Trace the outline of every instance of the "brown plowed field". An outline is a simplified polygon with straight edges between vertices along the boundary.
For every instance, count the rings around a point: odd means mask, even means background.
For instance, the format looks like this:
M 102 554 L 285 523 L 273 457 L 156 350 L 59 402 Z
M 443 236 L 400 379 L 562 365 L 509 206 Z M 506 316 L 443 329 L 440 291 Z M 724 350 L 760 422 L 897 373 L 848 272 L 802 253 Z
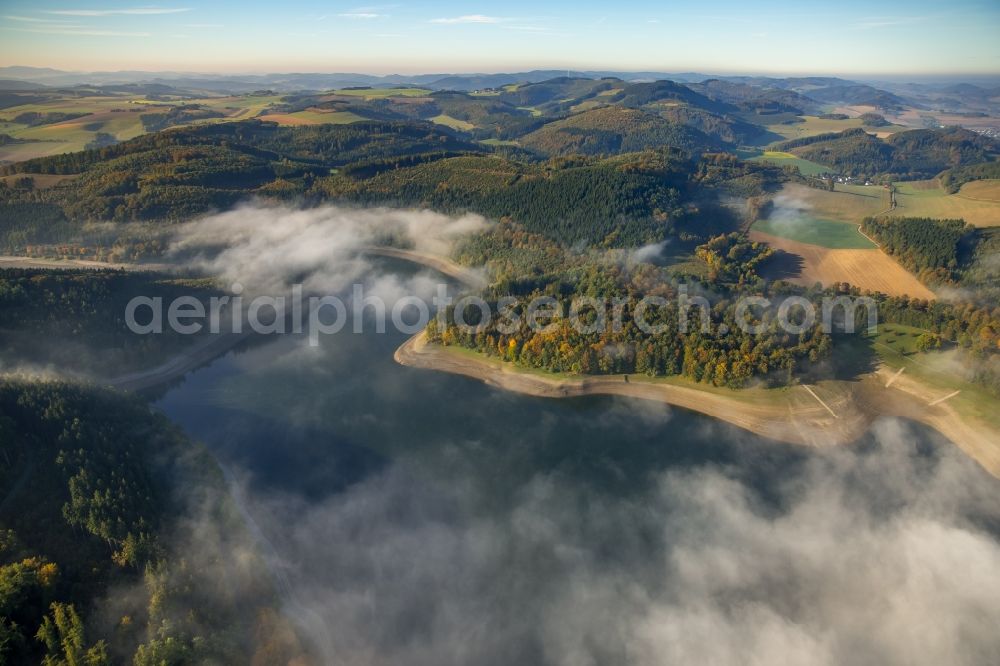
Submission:
M 764 271 L 765 277 L 784 280 L 809 287 L 817 282 L 827 286 L 835 282 L 846 282 L 865 290 L 877 291 L 890 295 L 899 296 L 903 295 L 926 299 L 935 299 L 935 294 L 920 282 L 915 277 L 882 251 L 877 249 L 830 249 L 785 239 L 751 230 L 750 237 L 753 241 L 764 242 L 786 254 L 771 263 Z

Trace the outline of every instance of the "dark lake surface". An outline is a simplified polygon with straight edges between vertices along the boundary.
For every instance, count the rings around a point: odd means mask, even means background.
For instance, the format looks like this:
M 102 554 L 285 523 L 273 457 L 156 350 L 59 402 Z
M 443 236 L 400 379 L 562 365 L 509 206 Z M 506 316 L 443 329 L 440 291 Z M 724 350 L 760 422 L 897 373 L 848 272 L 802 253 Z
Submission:
M 834 450 L 814 450 L 772 442 L 696 414 L 656 403 L 618 398 L 539 399 L 500 391 L 475 380 L 396 365 L 391 355 L 406 335 L 351 332 L 345 329 L 311 348 L 304 337 L 282 336 L 227 354 L 166 391 L 155 405 L 206 446 L 238 483 L 241 502 L 260 530 L 275 575 L 283 580 L 285 609 L 326 661 L 369 659 L 387 663 L 561 663 L 563 651 L 584 650 L 593 663 L 629 663 L 637 638 L 630 633 L 663 607 L 683 615 L 693 605 L 725 618 L 732 604 L 771 604 L 769 612 L 791 614 L 814 593 L 804 571 L 790 570 L 788 581 L 759 570 L 732 582 L 731 563 L 712 560 L 716 556 L 782 558 L 802 541 L 839 540 L 832 531 L 845 521 L 869 524 L 895 520 L 914 508 L 948 523 L 971 524 L 996 536 L 998 484 L 933 432 L 904 422 L 880 423 L 857 444 Z M 719 577 L 721 587 L 691 588 L 689 570 L 678 564 L 689 551 L 711 565 L 697 576 Z M 820 502 L 829 502 L 805 528 L 787 528 Z M 817 633 L 833 620 L 817 615 Z

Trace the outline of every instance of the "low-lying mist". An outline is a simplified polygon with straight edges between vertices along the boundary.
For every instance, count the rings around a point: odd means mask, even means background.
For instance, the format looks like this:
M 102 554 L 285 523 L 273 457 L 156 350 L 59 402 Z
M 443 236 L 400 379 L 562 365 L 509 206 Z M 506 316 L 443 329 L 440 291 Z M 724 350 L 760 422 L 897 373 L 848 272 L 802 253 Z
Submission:
M 661 471 L 648 491 L 625 496 L 600 493 L 556 472 L 528 475 L 503 502 L 486 499 L 471 448 L 455 447 L 448 481 L 414 461 L 401 461 L 318 503 L 294 494 L 241 490 L 247 509 L 269 541 L 264 550 L 284 595 L 284 610 L 323 664 L 775 664 L 991 664 L 1000 659 L 1000 548 L 995 531 L 1000 521 L 995 481 L 977 473 L 956 449 L 945 449 L 939 460 L 916 454 L 913 431 L 899 421 L 885 420 L 876 426 L 872 451 L 841 450 L 818 457 L 792 478 L 772 479 L 779 506 L 760 501 L 760 490 L 718 465 Z
M 812 205 L 803 198 L 784 193 L 780 193 L 773 197 L 771 207 L 767 219 L 771 226 L 785 233 L 791 234 L 808 225 L 807 215 Z
M 220 388 L 199 386 L 196 400 L 228 400 L 225 418 L 267 421 L 277 433 L 307 424 L 319 434 L 301 450 L 283 440 L 268 455 L 295 459 L 310 487 L 328 491 L 305 493 L 254 482 L 272 458 L 230 455 L 222 461 L 249 527 L 241 540 L 212 536 L 219 528 L 209 511 L 192 510 L 191 526 L 175 546 L 193 562 L 242 562 L 253 552 L 266 561 L 283 610 L 319 664 L 554 664 L 1000 664 L 1000 495 L 997 482 L 950 444 L 927 448 L 927 433 L 896 419 L 879 420 L 864 445 L 808 453 L 799 467 L 764 470 L 754 482 L 736 461 L 664 464 L 637 472 L 617 453 L 628 437 L 656 435 L 650 446 L 680 446 L 669 407 L 622 400 L 568 403 L 564 411 L 536 400 L 540 415 L 530 429 L 515 425 L 517 398 L 469 384 L 435 394 L 435 374 L 359 361 L 361 354 L 334 338 L 321 350 L 299 346 L 280 360 L 289 376 L 310 381 L 272 382 L 251 353 L 238 362 L 246 374 Z M 297 281 L 310 291 L 336 293 L 360 279 L 390 300 L 403 295 L 429 293 L 432 278 L 373 271 L 362 250 L 384 243 L 445 256 L 457 237 L 487 227 L 481 216 L 448 217 L 424 211 L 249 206 L 184 225 L 172 250 L 176 258 L 253 293 L 284 293 Z M 363 475 L 344 477 L 323 426 L 334 415 L 345 439 L 367 428 L 390 441 Z M 551 446 L 552 433 L 568 420 L 600 441 L 599 473 L 629 492 L 612 492 L 573 473 L 575 451 Z M 229 452 L 251 448 L 241 429 L 223 423 L 208 447 Z M 722 439 L 738 449 L 742 434 L 702 419 L 704 443 Z M 231 597 L 258 592 L 258 583 L 232 577 Z M 802 202 L 776 202 L 778 220 L 801 214 Z M 542 452 L 522 464 L 507 463 L 517 449 Z M 356 358 L 353 365 L 326 363 L 323 354 Z M 639 249 L 635 261 L 650 259 L 662 246 Z
M 479 215 L 448 216 L 430 211 L 380 208 L 365 209 L 334 206 L 299 209 L 280 206 L 246 205 L 230 211 L 206 217 L 181 226 L 169 252 L 174 259 L 231 283 L 240 283 L 251 293 L 284 294 L 293 283 L 301 283 L 307 292 L 337 293 L 368 272 L 372 265 L 360 254 L 369 246 L 388 245 L 446 257 L 458 237 L 487 228 L 487 221 Z

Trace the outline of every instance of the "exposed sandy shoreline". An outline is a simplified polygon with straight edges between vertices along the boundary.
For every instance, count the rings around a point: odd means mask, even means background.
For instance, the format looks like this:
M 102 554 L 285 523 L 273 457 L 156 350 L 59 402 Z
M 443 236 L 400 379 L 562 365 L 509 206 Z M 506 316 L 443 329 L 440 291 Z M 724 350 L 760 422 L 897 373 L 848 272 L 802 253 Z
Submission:
M 460 282 L 471 288 L 480 289 L 487 285 L 482 275 L 445 257 L 412 250 L 377 246 L 368 246 L 361 249 L 363 253 L 379 256 L 401 259 L 431 268 Z
M 984 423 L 971 421 L 957 413 L 947 402 L 932 406 L 927 405 L 942 393 L 904 374 L 888 389 L 884 385 L 894 373 L 884 368 L 857 381 L 828 381 L 807 387 L 799 386 L 783 389 L 746 389 L 738 391 L 702 387 L 684 382 L 669 383 L 632 375 L 627 383 L 622 376 L 567 377 L 559 378 L 520 370 L 511 364 L 426 342 L 426 335 L 422 333 L 407 340 L 394 354 L 395 361 L 406 366 L 448 372 L 480 380 L 495 387 L 537 397 L 556 398 L 591 395 L 614 395 L 659 401 L 712 417 L 762 436 L 788 443 L 812 446 L 841 445 L 856 441 L 879 416 L 897 416 L 917 421 L 933 428 L 953 442 L 995 477 L 1000 478 L 1000 434 Z
M 78 269 L 111 270 L 165 272 L 177 268 L 169 264 L 157 263 L 142 264 L 136 263 L 114 263 L 91 260 L 73 259 L 50 259 L 19 256 L 0 255 L 0 268 L 51 269 Z
M 992 474 L 1000 479 L 1000 433 L 989 425 L 958 413 L 950 403 L 928 404 L 942 396 L 942 391 L 907 375 L 899 376 L 888 389 L 885 385 L 894 372 L 884 366 L 858 381 L 825 381 L 807 388 L 725 390 L 683 382 L 656 381 L 633 375 L 627 383 L 622 376 L 568 376 L 564 378 L 528 372 L 494 359 L 428 343 L 423 332 L 407 340 L 395 353 L 394 358 L 401 365 L 453 373 L 476 379 L 502 389 L 544 398 L 557 398 L 592 395 L 613 395 L 658 401 L 707 415 L 756 434 L 787 443 L 816 446 L 849 444 L 861 437 L 879 416 L 898 416 L 917 421 L 937 430 Z M 206 340 L 158 367 L 111 379 L 107 383 L 124 390 L 140 390 L 169 381 L 222 354 L 248 335 L 229 334 Z M 365 253 L 407 260 L 439 271 L 474 289 L 483 286 L 483 276 L 446 258 L 415 251 L 381 247 L 367 247 Z M 110 264 L 78 260 L 62 261 L 0 256 L 0 267 L 121 268 L 127 270 L 163 270 L 161 265 Z

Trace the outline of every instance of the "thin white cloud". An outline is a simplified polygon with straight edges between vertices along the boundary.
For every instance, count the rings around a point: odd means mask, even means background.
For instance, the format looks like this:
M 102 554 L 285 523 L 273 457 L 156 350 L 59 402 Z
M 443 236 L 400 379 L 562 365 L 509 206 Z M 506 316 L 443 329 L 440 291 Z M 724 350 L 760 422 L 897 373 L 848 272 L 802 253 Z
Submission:
M 919 16 L 914 17 L 868 17 L 861 20 L 854 25 L 854 28 L 858 30 L 867 30 L 907 25 L 925 20 L 927 17 Z
M 38 18 L 14 15 L 6 15 L 1 18 L 8 20 L 20 22 L 24 22 L 48 24 L 66 24 L 67 22 L 63 20 Z
M 542 26 L 530 25 L 507 25 L 509 26 L 504 26 L 506 29 L 519 31 L 532 32 L 549 32 L 552 30 L 550 28 Z
M 11 30 L 30 33 L 75 36 L 119 37 L 148 37 L 152 35 L 148 32 L 134 32 L 103 30 L 79 29 L 68 27 L 57 27 L 53 26 L 52 28 L 41 28 L 37 29 L 21 28 L 7 28 Z
M 370 12 L 347 12 L 338 14 L 339 17 L 344 18 L 362 20 L 368 20 L 381 18 L 386 15 Z
M 508 20 L 504 18 L 477 14 L 473 15 L 467 15 L 456 17 L 440 18 L 432 19 L 428 22 L 438 24 L 495 24 Z
M 182 26 L 186 28 L 197 29 L 206 29 L 221 28 L 225 27 L 224 24 L 200 23 L 194 23 L 190 24 L 185 24 Z
M 109 9 L 73 9 L 45 10 L 44 13 L 55 15 L 97 17 L 115 15 L 156 15 L 181 13 L 191 11 L 191 8 L 171 8 L 149 7 L 139 7 L 135 8 Z

